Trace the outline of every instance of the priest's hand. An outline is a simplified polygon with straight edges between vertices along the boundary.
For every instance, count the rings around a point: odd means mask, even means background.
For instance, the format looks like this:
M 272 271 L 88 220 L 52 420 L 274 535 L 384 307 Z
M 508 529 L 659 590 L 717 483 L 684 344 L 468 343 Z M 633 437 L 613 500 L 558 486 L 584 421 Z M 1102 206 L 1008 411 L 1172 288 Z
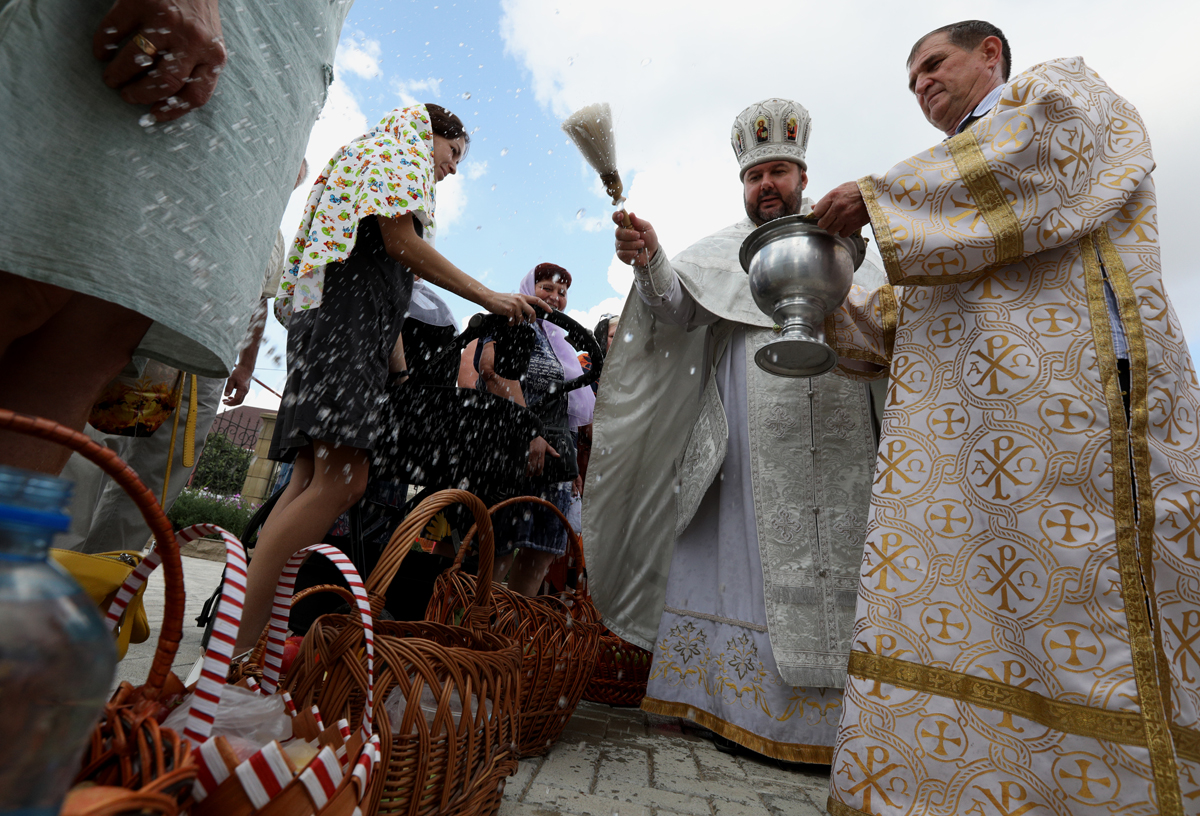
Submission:
M 655 230 L 649 222 L 639 218 L 632 213 L 628 213 L 630 227 L 624 227 L 624 211 L 613 212 L 613 220 L 617 227 L 615 234 L 616 255 L 623 263 L 643 267 L 647 267 L 660 246 Z
M 860 190 L 856 182 L 848 182 L 833 189 L 814 206 L 811 214 L 818 218 L 817 226 L 834 235 L 847 236 L 854 234 L 870 223 L 868 211 Z
M 561 456 L 543 437 L 539 436 L 531 441 L 526 471 L 527 476 L 534 477 L 541 475 L 544 469 L 545 459 L 547 455 L 557 458 Z

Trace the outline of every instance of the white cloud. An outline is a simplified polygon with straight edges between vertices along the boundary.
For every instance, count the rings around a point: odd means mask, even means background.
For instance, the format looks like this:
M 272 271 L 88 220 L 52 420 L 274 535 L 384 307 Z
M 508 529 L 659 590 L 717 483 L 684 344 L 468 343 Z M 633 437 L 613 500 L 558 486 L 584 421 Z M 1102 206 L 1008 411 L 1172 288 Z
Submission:
M 308 174 L 291 196 L 281 222 L 281 229 L 289 240 L 295 234 L 312 185 L 339 149 L 368 130 L 367 119 L 354 95 L 343 81 L 335 78 L 329 89 L 325 106 L 311 132 L 305 155 L 308 165 Z
M 397 78 L 393 80 L 393 89 L 400 98 L 403 106 L 410 106 L 429 101 L 430 96 L 436 99 L 441 97 L 441 78 L 435 79 L 431 77 L 420 80 L 406 80 Z
M 486 174 L 488 169 L 488 163 L 486 160 L 481 162 L 469 162 L 465 163 L 458 169 L 458 173 L 464 175 L 469 180 L 477 180 Z
M 613 297 L 605 299 L 585 310 L 570 308 L 568 303 L 567 315 L 590 331 L 596 326 L 602 316 L 606 314 L 621 314 L 625 301 L 625 297 Z
M 449 176 L 436 184 L 436 208 L 435 213 L 438 239 L 448 234 L 465 210 L 468 202 L 465 179 L 461 176 L 457 175 Z
M 648 0 L 638 5 L 636 26 L 604 5 L 553 0 L 502 0 L 501 34 L 508 50 L 531 74 L 531 89 L 539 103 L 560 118 L 589 103 L 607 101 L 612 105 L 618 160 L 630 209 L 653 222 L 666 249 L 675 254 L 702 236 L 743 217 L 736 162 L 728 142 L 731 121 L 742 108 L 760 99 L 778 95 L 801 101 L 813 115 L 808 194 L 815 199 L 842 182 L 881 171 L 937 142 L 941 136 L 925 122 L 906 87 L 904 63 L 912 42 L 929 30 L 963 17 L 961 5 L 949 0 L 903 5 L 880 2 L 818 4 L 763 0 L 748 15 L 727 14 L 727 4 Z M 1137 105 L 1154 138 L 1165 278 L 1176 305 L 1200 298 L 1200 276 L 1189 275 L 1191 191 L 1200 183 L 1200 164 L 1194 160 L 1194 134 L 1200 123 L 1200 108 L 1190 103 L 1189 38 L 1200 22 L 1200 4 L 1142 5 L 1135 15 L 1119 0 L 1096 0 L 1083 16 L 1073 4 L 1031 4 L 978 0 L 970 14 L 996 23 L 1010 35 L 1017 69 L 1053 58 L 1080 54 L 1114 87 Z M 1188 337 L 1200 343 L 1200 311 L 1181 313 Z M 614 263 L 609 275 L 614 284 L 629 279 Z M 596 182 L 597 209 L 608 204 Z M 788 32 L 781 41 L 770 32 Z
M 335 71 L 345 71 L 365 79 L 371 79 L 381 76 L 380 62 L 381 46 L 379 41 L 368 39 L 362 31 L 351 34 L 344 33 L 339 43 L 335 59 Z

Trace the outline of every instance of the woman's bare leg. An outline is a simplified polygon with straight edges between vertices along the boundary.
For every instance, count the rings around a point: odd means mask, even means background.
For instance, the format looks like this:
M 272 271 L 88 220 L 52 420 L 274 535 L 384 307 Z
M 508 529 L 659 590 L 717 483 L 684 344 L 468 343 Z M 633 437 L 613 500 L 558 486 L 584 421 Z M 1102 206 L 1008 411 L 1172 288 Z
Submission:
M 25 278 L 0 270 L 0 358 L 13 341 L 36 330 L 64 306 L 72 294 L 70 290 Z
M 275 589 L 283 567 L 293 554 L 303 548 L 320 542 L 341 513 L 351 508 L 361 497 L 366 487 L 369 468 L 369 455 L 361 449 L 333 446 L 317 440 L 313 445 L 309 460 L 312 464 L 311 480 L 297 489 L 291 498 L 287 498 L 288 489 L 263 526 L 248 572 L 245 602 L 237 645 L 238 652 L 252 648 L 268 623 Z
M 0 360 L 0 407 L 47 418 L 81 431 L 100 392 L 125 366 L 153 321 L 125 307 L 80 293 L 71 293 L 59 304 L 59 294 L 67 290 L 23 286 L 13 281 L 14 276 L 0 273 L 0 294 L 22 292 L 33 300 L 23 306 L 0 303 L 0 342 L 6 346 Z M 23 435 L 0 431 L 0 464 L 55 474 L 60 472 L 71 452 L 66 448 Z M 20 329 L 4 322 L 11 315 Z
M 513 563 L 507 586 L 511 590 L 528 597 L 536 596 L 550 567 L 558 556 L 553 553 L 527 548 L 523 548 L 518 553 Z

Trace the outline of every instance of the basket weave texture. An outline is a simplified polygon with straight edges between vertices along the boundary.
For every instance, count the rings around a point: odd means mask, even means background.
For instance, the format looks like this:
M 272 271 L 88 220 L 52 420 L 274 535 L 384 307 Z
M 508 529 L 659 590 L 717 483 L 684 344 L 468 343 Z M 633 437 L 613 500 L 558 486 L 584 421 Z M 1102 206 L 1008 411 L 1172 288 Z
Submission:
M 178 545 L 171 525 L 154 496 L 122 459 L 85 435 L 49 420 L 0 409 L 0 427 L 66 446 L 96 464 L 127 492 L 144 517 L 156 541 L 154 550 L 137 568 L 149 572 L 161 561 L 164 573 L 165 601 L 162 627 L 146 683 L 136 688 L 124 682 L 103 709 L 101 720 L 93 730 L 76 781 L 126 790 L 105 790 L 101 795 L 69 796 L 63 810 L 73 816 L 96 816 L 128 810 L 170 814 L 188 807 L 196 771 L 188 746 L 173 730 L 160 728 L 157 719 L 163 700 L 184 689 L 170 671 L 181 639 L 184 610 L 184 582 Z M 116 622 L 110 613 L 109 625 Z
M 465 538 L 452 567 L 437 579 L 425 618 L 445 622 L 453 620 L 458 611 L 489 594 L 496 611 L 489 630 L 517 643 L 521 650 L 521 693 L 519 705 L 519 753 L 522 758 L 543 755 L 556 743 L 581 698 L 595 665 L 600 642 L 600 618 L 586 591 L 586 585 L 573 595 L 527 597 L 492 583 L 490 561 L 485 568 L 482 557 L 493 545 L 481 537 L 479 579 L 462 571 L 462 561 L 476 532 L 473 528 Z M 490 515 L 516 504 L 539 504 L 552 510 L 567 530 L 569 553 L 582 563 L 582 543 L 560 511 L 549 502 L 533 497 L 517 497 L 497 504 L 489 510 Z
M 424 622 L 380 621 L 378 617 L 389 585 L 417 537 L 437 512 L 455 503 L 462 503 L 474 514 L 483 544 L 480 564 L 486 591 L 491 582 L 493 539 L 487 509 L 477 497 L 463 491 L 449 490 L 432 495 L 414 510 L 394 532 L 367 584 L 375 618 L 375 722 L 382 744 L 382 765 L 374 777 L 364 811 L 384 815 L 427 816 L 434 814 L 493 814 L 500 806 L 506 777 L 515 772 L 520 653 L 513 641 L 487 631 L 494 613 L 489 590 L 460 608 L 462 626 Z M 365 704 L 366 676 L 361 653 L 362 621 L 342 615 L 326 615 L 315 621 L 284 683 L 298 705 L 317 704 L 324 717 L 347 717 L 354 721 Z M 396 688 L 402 691 L 405 703 L 399 723 L 392 720 L 383 706 Z M 432 710 L 422 710 L 422 697 L 435 701 Z
M 583 700 L 616 706 L 638 706 L 646 694 L 652 659 L 652 653 L 626 641 L 606 629 L 603 634 L 595 670 L 583 694 Z

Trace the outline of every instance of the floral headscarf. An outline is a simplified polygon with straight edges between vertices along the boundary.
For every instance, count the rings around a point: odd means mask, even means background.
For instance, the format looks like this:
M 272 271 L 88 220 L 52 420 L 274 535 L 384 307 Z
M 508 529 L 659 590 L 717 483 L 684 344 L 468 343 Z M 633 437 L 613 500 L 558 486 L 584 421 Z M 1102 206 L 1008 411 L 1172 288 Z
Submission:
M 348 258 L 354 247 L 359 221 L 371 215 L 393 217 L 411 213 L 421 221 L 424 240 L 433 245 L 435 229 L 435 181 L 432 131 L 428 112 L 423 104 L 390 111 L 375 128 L 340 149 L 315 181 L 288 257 L 275 306 L 276 317 L 285 325 L 292 312 L 318 308 L 322 301 L 326 265 Z

